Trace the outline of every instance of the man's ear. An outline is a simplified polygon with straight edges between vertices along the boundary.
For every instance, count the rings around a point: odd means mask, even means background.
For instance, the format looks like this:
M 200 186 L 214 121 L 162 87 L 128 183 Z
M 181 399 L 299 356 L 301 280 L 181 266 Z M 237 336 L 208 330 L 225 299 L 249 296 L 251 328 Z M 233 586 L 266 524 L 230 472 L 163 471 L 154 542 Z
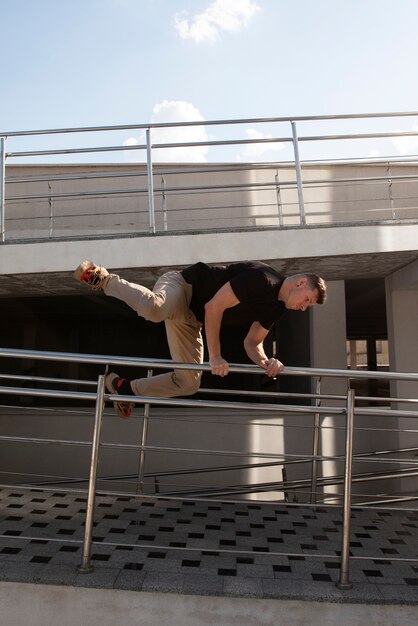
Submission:
M 306 277 L 303 277 L 299 279 L 297 283 L 297 287 L 305 287 L 307 283 L 308 282 Z

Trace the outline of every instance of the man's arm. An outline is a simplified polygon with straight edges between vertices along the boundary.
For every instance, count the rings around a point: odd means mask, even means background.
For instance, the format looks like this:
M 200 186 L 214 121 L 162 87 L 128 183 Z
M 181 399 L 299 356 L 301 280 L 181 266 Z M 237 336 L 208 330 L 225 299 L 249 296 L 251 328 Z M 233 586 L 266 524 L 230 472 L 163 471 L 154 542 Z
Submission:
M 218 375 L 222 377 L 227 375 L 229 370 L 229 364 L 221 357 L 220 335 L 220 331 L 223 314 L 225 309 L 233 307 L 240 303 L 235 295 L 229 282 L 220 288 L 212 299 L 207 302 L 205 306 L 205 329 L 207 344 L 209 355 L 209 362 L 211 366 L 212 374 Z
M 249 358 L 257 365 L 266 370 L 266 374 L 270 377 L 273 377 L 283 371 L 284 367 L 280 361 L 274 358 L 268 358 L 265 353 L 263 343 L 269 331 L 263 327 L 259 322 L 254 322 L 251 327 L 244 341 L 244 347 Z

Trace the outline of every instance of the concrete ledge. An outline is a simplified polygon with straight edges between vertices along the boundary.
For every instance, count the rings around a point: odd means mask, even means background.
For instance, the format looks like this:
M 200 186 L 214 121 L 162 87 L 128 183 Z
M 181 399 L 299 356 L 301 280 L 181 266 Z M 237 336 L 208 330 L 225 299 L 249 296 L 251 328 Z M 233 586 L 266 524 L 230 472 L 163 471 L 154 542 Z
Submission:
M 187 265 L 200 260 L 210 262 L 222 262 L 246 260 L 247 258 L 284 259 L 384 253 L 393 252 L 417 252 L 418 224 L 354 226 L 328 228 L 280 229 L 163 235 L 105 239 L 47 241 L 42 243 L 10 244 L 0 247 L 0 265 L 2 274 L 9 274 L 71 271 L 85 256 L 89 256 L 110 268 L 124 268 Z
M 0 595 L 2 623 L 12 626 L 41 626 L 58 623 L 62 626 L 113 626 L 118 623 L 148 626 L 172 626 L 177 623 L 186 626 L 207 626 L 217 624 L 224 626 L 281 626 L 288 626 L 304 624 L 330 626 L 339 623 L 354 626 L 388 626 L 396 623 L 405 626 L 415 626 L 418 621 L 418 606 L 343 604 L 321 602 L 214 597 L 208 596 L 167 594 L 148 592 L 137 592 L 109 589 L 88 589 L 59 586 L 0 582 Z
M 256 229 L 248 231 L 195 232 L 171 234 L 116 236 L 112 238 L 76 239 L 8 243 L 0 246 L 0 274 L 2 278 L 0 296 L 19 295 L 71 294 L 80 293 L 81 286 L 72 281 L 72 272 L 82 259 L 88 258 L 113 270 L 120 271 L 126 279 L 153 285 L 157 276 L 168 269 L 184 267 L 199 260 L 210 263 L 220 263 L 253 259 L 266 261 L 286 275 L 302 271 L 315 271 L 329 280 L 341 280 L 348 276 L 355 278 L 384 277 L 417 260 L 418 223 L 390 224 L 276 229 Z

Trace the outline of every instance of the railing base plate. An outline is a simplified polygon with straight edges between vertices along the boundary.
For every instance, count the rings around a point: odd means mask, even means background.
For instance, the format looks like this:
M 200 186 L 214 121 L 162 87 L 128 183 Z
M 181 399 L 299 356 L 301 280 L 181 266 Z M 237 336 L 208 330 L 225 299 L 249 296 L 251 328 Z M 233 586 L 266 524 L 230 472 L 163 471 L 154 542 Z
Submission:
M 94 567 L 90 565 L 91 566 L 86 566 L 80 565 L 77 569 L 78 573 L 85 574 L 91 573 L 94 571 Z
M 341 590 L 351 590 L 353 587 L 352 583 L 342 583 L 338 581 L 335 584 L 336 587 Z

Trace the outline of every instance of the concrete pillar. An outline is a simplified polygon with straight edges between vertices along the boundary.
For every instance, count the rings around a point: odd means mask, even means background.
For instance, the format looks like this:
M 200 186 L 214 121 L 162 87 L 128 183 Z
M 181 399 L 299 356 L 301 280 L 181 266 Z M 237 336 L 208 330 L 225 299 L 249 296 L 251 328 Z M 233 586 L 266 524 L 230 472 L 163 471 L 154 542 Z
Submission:
M 386 290 L 390 370 L 401 372 L 418 372 L 418 260 L 394 273 L 386 279 Z M 398 441 L 399 448 L 418 446 L 418 437 L 417 433 L 404 432 L 410 429 L 416 429 L 416 420 L 404 418 L 399 420 L 392 427 L 399 428 Z M 391 381 L 391 396 L 405 398 L 418 398 L 418 382 L 398 381 Z M 412 478 L 401 481 L 400 488 L 401 492 L 409 491 L 418 487 L 418 478 Z M 413 407 L 398 402 L 395 408 L 411 409 Z M 409 457 L 413 458 L 413 453 Z

